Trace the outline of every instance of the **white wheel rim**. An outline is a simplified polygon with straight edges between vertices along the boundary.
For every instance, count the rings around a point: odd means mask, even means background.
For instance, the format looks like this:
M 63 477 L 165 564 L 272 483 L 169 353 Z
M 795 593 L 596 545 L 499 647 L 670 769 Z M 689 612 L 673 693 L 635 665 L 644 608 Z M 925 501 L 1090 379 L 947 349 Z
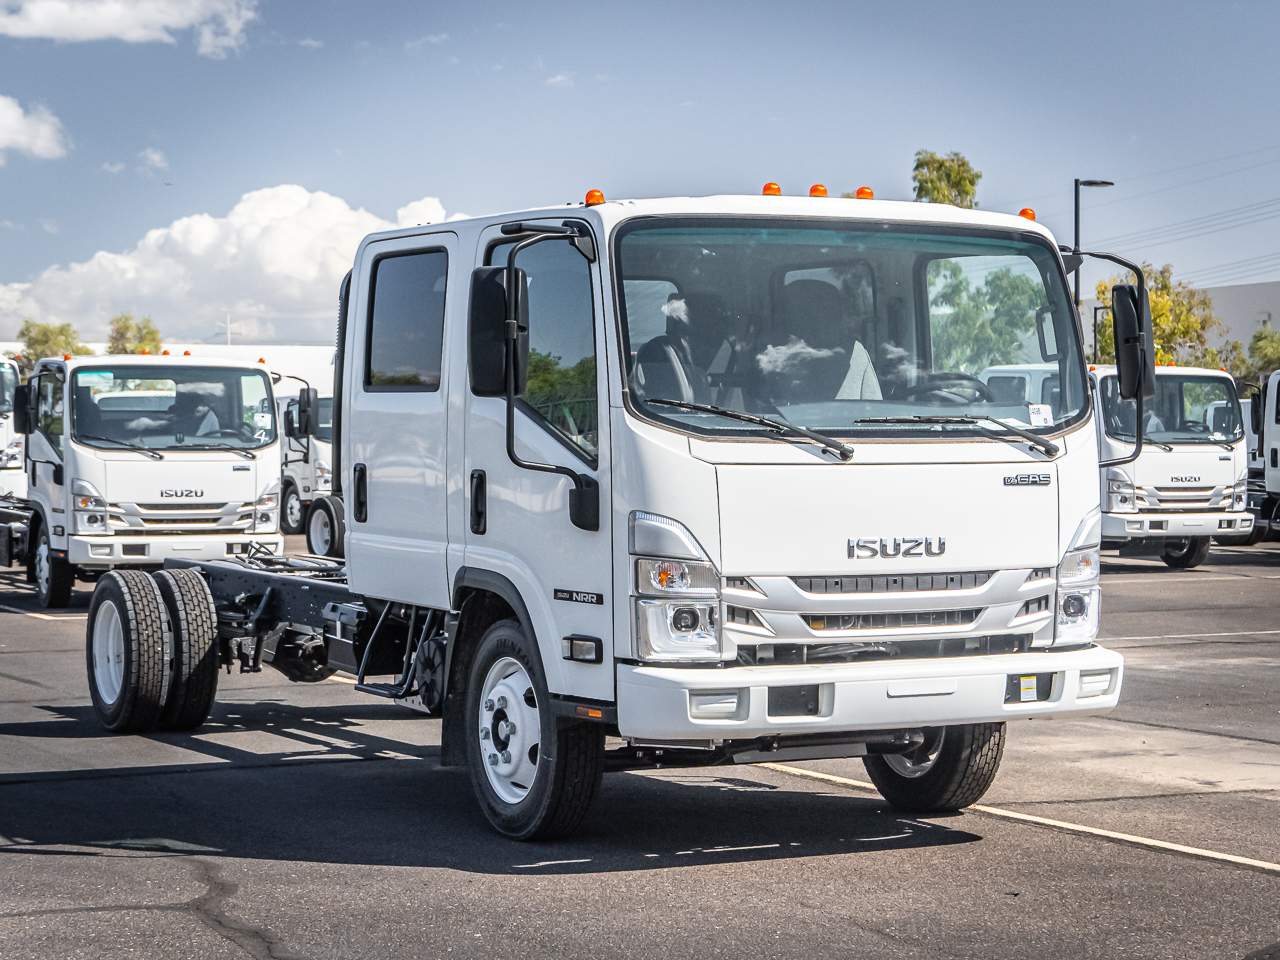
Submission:
M 42 540 L 38 545 L 36 555 L 36 576 L 38 588 L 42 594 L 47 594 L 49 590 L 50 576 L 50 566 L 49 547 L 47 541 Z
M 114 602 L 107 600 L 100 605 L 95 617 L 93 629 L 92 651 L 94 668 L 94 680 L 101 699 L 108 704 L 112 704 L 119 698 L 124 678 L 124 634 L 122 622 Z
M 933 736 L 926 734 L 925 740 L 919 747 L 907 754 L 888 754 L 882 757 L 893 772 L 904 778 L 913 779 L 924 776 L 933 768 L 940 753 L 944 738 L 945 730 L 940 730 Z
M 490 786 L 503 802 L 514 805 L 526 798 L 537 777 L 541 732 L 540 713 L 532 682 L 524 666 L 513 658 L 503 657 L 489 669 L 482 687 L 477 730 L 480 759 Z
M 291 528 L 296 529 L 301 525 L 301 502 L 300 497 L 297 492 L 291 489 L 286 501 L 285 509 L 287 522 Z
M 327 513 L 323 508 L 316 508 L 313 513 L 310 524 L 311 530 L 312 549 L 322 555 L 327 554 L 330 546 L 331 538 L 331 527 Z

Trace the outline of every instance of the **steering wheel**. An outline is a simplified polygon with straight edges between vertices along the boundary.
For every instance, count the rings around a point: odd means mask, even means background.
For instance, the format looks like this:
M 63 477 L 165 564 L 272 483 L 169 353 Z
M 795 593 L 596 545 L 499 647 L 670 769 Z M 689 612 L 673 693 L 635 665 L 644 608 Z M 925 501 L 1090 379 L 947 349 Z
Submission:
M 253 439 L 253 432 L 246 424 L 241 424 L 236 428 L 223 428 L 198 436 L 215 437 L 234 437 L 240 439 Z
M 1208 426 L 1198 421 L 1184 421 L 1181 428 L 1189 432 L 1201 434 L 1206 434 L 1211 432 Z
M 984 402 L 994 402 L 995 398 L 985 383 L 976 377 L 958 372 L 939 372 L 926 374 L 919 382 L 904 387 L 900 392 L 900 398 L 911 399 L 924 394 L 932 394 L 953 403 L 962 404 L 976 400 Z M 972 395 L 968 397 L 961 395 L 958 391 L 969 391 Z

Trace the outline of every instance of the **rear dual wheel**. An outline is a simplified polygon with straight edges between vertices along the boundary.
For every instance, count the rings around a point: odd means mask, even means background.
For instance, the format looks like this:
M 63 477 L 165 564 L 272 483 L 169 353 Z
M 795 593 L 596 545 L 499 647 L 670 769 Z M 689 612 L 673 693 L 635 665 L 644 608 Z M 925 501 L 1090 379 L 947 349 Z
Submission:
M 164 570 L 153 576 L 143 571 L 115 570 L 101 576 L 92 598 L 87 625 L 86 664 L 92 703 L 101 723 L 109 730 L 125 733 L 164 729 L 183 730 L 198 727 L 207 717 L 215 698 L 217 679 L 216 618 L 207 585 L 194 570 Z

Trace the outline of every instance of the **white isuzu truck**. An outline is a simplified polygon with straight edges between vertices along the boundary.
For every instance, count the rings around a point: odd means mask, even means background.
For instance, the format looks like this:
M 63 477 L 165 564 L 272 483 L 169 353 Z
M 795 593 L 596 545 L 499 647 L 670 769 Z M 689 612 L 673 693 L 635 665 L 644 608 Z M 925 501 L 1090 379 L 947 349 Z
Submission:
M 159 569 L 168 559 L 206 559 L 247 555 L 259 549 L 282 552 L 279 530 L 280 457 L 270 380 L 264 368 L 250 364 L 163 356 L 70 356 L 39 360 L 28 383 L 16 389 L 13 425 L 25 438 L 26 500 L 0 508 L 0 565 L 25 565 L 43 606 L 65 607 L 76 579 L 93 581 L 109 570 L 125 568 Z
M 23 460 L 24 437 L 14 429 L 14 398 L 20 375 L 17 364 L 9 358 L 0 357 L 0 502 L 25 498 L 27 489 L 26 476 Z
M 996 776 L 1008 721 L 1106 712 L 1120 697 L 1123 657 L 1096 644 L 1100 613 L 1098 451 L 1078 320 L 1067 293 L 1063 259 L 1049 232 L 1029 218 L 922 203 L 765 195 L 607 202 L 594 190 L 583 204 L 371 234 L 341 290 L 333 414 L 334 499 L 346 504 L 346 559 L 252 557 L 169 562 L 160 574 L 105 574 L 95 591 L 88 627 L 88 682 L 102 723 L 121 732 L 204 720 L 219 662 L 253 672 L 266 663 L 300 682 L 353 673 L 358 689 L 443 718 L 442 763 L 467 766 L 478 805 L 496 830 L 519 839 L 567 833 L 582 821 L 605 770 L 859 756 L 889 803 L 911 811 L 953 810 L 976 802 Z M 1148 381 L 1149 323 L 1141 285 L 1114 290 L 1124 396 L 1141 397 Z M 1047 410 L 995 397 L 976 375 L 994 362 L 1052 362 L 1060 384 Z M 301 393 L 298 429 L 315 430 L 315 391 Z
M 1118 549 L 1122 555 L 1159 555 L 1171 568 L 1195 568 L 1207 558 L 1213 537 L 1248 537 L 1255 519 L 1247 510 L 1248 460 L 1241 410 L 1233 377 L 1221 370 L 1161 365 L 1155 368 L 1155 394 L 1142 413 L 1144 440 L 1140 456 L 1129 464 L 1103 467 L 1100 474 L 1103 548 Z M 1122 398 L 1115 367 L 1097 366 L 1091 374 L 1098 408 L 1098 440 L 1104 455 L 1116 453 L 1134 444 L 1138 413 L 1133 402 Z
M 317 498 L 331 493 L 331 443 L 332 397 L 319 397 L 314 408 L 315 430 L 313 435 L 307 436 L 288 429 L 288 423 L 295 422 L 298 415 L 298 398 L 280 396 L 276 401 L 279 421 L 284 427 L 285 436 L 281 444 L 282 463 L 281 526 L 285 534 L 301 534 L 307 526 L 308 516 Z M 328 552 L 322 543 L 319 550 L 315 544 L 308 547 L 313 552 L 324 556 Z

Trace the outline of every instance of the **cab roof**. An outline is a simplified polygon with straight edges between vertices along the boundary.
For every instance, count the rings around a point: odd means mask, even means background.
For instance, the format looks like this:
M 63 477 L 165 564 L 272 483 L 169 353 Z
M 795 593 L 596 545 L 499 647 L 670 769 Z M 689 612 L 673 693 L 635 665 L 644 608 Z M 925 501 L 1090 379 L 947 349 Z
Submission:
M 1182 375 L 1225 378 L 1234 382 L 1234 377 L 1229 373 L 1221 369 L 1174 365 L 1156 365 L 1155 370 L 1156 377 Z M 1106 364 L 1090 364 L 1089 369 L 1099 377 L 1116 375 L 1117 371 L 1116 365 Z
M 264 364 L 245 361 L 192 356 L 123 354 L 119 355 L 75 355 L 68 358 L 60 356 L 43 358 L 36 362 L 36 367 L 55 366 L 71 371 L 85 367 L 97 367 L 105 365 L 130 366 L 176 366 L 211 367 L 258 370 L 269 374 L 269 368 Z

